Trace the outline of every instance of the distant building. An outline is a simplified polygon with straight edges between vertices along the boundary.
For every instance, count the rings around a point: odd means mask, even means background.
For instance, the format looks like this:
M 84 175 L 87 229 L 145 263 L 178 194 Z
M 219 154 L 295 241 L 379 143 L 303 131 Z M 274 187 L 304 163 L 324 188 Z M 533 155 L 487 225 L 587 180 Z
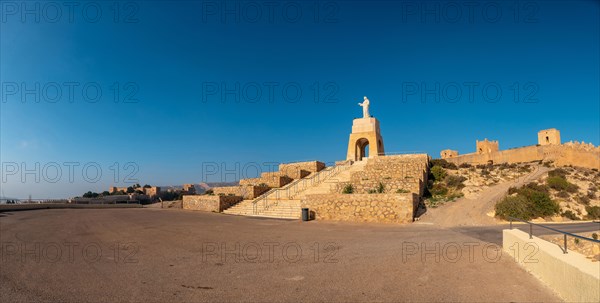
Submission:
M 194 184 L 184 184 L 182 189 L 182 193 L 185 194 L 190 195 L 194 195 L 196 194 L 196 190 Z

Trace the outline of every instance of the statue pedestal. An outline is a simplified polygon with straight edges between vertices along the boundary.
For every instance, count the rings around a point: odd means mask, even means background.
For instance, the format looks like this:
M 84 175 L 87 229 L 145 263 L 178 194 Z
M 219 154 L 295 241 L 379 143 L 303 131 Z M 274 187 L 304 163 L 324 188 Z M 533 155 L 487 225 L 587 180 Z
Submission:
M 353 119 L 352 132 L 350 135 L 346 160 L 361 161 L 367 154 L 367 145 L 368 147 L 368 157 L 370 158 L 384 155 L 384 150 L 383 139 L 380 133 L 379 121 L 376 118 L 371 117 L 367 118 Z

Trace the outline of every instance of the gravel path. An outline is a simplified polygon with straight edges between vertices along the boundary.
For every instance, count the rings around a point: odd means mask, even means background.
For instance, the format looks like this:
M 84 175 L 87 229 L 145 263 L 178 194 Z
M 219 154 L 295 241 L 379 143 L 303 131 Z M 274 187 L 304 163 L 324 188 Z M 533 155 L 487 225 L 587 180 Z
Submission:
M 420 221 L 424 223 L 430 223 L 439 226 L 446 227 L 469 226 L 477 226 L 492 225 L 505 222 L 496 219 L 488 214 L 493 214 L 495 203 L 506 195 L 510 187 L 519 187 L 539 178 L 551 169 L 541 166 L 533 166 L 533 171 L 525 176 L 519 179 L 494 185 L 482 191 L 479 196 L 475 199 L 460 198 L 453 202 L 448 202 L 441 206 L 436 208 L 429 208 L 425 214 L 420 217 Z

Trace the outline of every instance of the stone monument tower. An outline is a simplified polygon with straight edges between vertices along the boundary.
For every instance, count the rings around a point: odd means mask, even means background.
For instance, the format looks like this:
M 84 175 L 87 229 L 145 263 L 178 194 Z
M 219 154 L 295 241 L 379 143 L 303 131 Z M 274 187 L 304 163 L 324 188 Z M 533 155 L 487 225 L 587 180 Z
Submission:
M 365 95 L 363 103 L 358 104 L 363 107 L 363 118 L 353 119 L 352 133 L 350 135 L 346 160 L 361 161 L 366 156 L 368 150 L 368 157 L 370 158 L 384 155 L 384 148 L 383 139 L 380 133 L 379 121 L 377 119 L 370 116 L 369 111 L 370 101 Z

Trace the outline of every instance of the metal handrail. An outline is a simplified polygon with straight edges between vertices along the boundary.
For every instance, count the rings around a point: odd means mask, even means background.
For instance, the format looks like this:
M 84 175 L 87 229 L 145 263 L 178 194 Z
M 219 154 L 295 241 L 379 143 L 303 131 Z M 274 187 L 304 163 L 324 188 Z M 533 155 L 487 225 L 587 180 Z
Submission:
M 304 178 L 299 179 L 292 182 L 284 187 L 280 188 L 274 188 L 259 197 L 256 198 L 252 201 L 253 205 L 253 213 L 256 214 L 258 213 L 258 208 L 257 204 L 262 201 L 264 210 L 269 208 L 268 199 L 270 196 L 275 195 L 276 202 L 281 196 L 281 192 L 285 191 L 287 197 L 290 197 L 290 190 L 294 188 L 293 194 L 295 194 L 302 190 L 307 188 L 306 183 L 311 180 L 311 185 L 315 185 L 314 179 L 317 179 L 317 184 L 323 181 L 329 177 L 336 174 L 340 171 L 342 167 L 348 167 L 351 165 L 345 164 L 340 165 L 336 165 L 322 170 L 311 176 Z M 300 190 L 297 186 L 302 183 L 302 187 Z M 324 176 L 321 181 L 322 174 Z
M 399 155 L 403 155 L 418 154 L 425 154 L 428 152 L 424 151 L 398 151 L 396 152 L 382 152 L 378 153 L 378 156 Z
M 563 242 L 564 248 L 563 253 L 567 255 L 567 236 L 571 236 L 572 237 L 597 243 L 600 243 L 600 240 L 597 240 L 590 238 L 585 237 L 571 233 L 562 231 L 560 230 L 543 225 L 527 221 L 512 217 L 508 217 L 509 219 L 510 225 L 509 225 L 511 230 L 513 229 L 512 226 L 513 220 L 518 221 L 529 224 L 529 239 L 533 239 L 532 231 L 533 225 L 541 227 L 560 233 L 564 235 L 564 244 Z

